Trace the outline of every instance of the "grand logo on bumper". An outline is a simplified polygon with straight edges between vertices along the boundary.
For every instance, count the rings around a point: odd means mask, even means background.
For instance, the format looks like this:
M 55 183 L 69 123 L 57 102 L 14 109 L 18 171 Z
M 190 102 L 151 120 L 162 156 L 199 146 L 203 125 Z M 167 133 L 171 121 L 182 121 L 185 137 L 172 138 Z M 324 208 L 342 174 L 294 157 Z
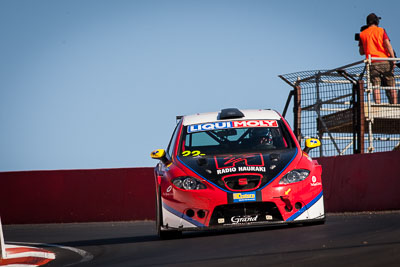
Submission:
M 187 129 L 188 134 L 189 133 L 203 131 L 215 130 L 222 129 L 237 128 L 258 127 L 278 127 L 277 121 L 275 120 L 248 120 L 244 121 L 236 121 L 214 122 L 194 125 L 189 125 Z
M 235 216 L 231 217 L 231 220 L 232 224 L 249 223 L 253 222 L 257 222 L 258 216 L 259 215 L 247 215 L 243 216 Z

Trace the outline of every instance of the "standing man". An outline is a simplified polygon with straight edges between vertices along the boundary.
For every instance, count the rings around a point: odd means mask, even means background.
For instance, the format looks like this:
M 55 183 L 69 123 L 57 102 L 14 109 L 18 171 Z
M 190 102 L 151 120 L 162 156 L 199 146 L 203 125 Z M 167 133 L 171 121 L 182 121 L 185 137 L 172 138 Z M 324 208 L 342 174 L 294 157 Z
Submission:
M 380 27 L 378 27 L 380 18 L 375 14 L 371 12 L 366 19 L 368 28 L 364 30 L 360 33 L 359 51 L 361 55 L 365 55 L 368 60 L 368 56 L 382 58 L 394 58 L 394 52 L 389 39 L 384 29 Z M 394 61 L 379 61 L 373 60 L 370 69 L 370 79 L 373 86 L 381 86 L 381 81 L 386 86 L 395 87 L 394 70 Z M 385 90 L 391 104 L 397 104 L 397 90 Z M 374 99 L 377 104 L 381 104 L 380 93 L 380 88 L 376 88 L 373 90 Z

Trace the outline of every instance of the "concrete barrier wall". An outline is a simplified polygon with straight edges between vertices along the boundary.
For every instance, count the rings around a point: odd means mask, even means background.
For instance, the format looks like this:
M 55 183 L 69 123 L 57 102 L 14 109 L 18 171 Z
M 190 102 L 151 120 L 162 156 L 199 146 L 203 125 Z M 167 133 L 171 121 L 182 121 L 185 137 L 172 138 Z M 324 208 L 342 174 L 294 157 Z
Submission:
M 126 168 L 122 169 L 71 170 L 43 171 L 5 172 L 0 173 L 0 214 L 3 224 L 83 222 L 135 220 L 154 219 L 155 215 L 154 207 L 155 203 L 153 168 Z
M 400 210 L 400 151 L 393 151 L 359 155 L 353 155 L 321 158 L 317 159 L 323 168 L 322 178 L 324 191 L 325 207 L 328 212 L 344 212 L 365 211 L 388 210 Z
M 120 169 L 73 170 L 9 172 L 0 172 L 0 214 L 3 224 L 82 222 L 135 220 L 155 219 L 154 207 L 155 203 L 153 168 L 124 168 Z M 321 158 L 317 159 L 323 167 L 323 182 L 326 212 L 364 211 L 381 210 L 400 210 L 400 152 L 385 152 L 370 154 Z

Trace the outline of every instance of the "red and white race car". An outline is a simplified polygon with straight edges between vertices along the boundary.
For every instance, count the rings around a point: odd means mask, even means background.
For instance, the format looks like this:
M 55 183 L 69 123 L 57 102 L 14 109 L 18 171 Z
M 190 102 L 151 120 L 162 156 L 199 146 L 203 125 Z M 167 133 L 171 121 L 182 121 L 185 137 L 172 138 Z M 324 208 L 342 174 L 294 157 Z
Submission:
M 284 223 L 323 223 L 325 218 L 321 177 L 322 167 L 306 153 L 312 148 L 320 146 L 319 139 L 307 139 L 306 147 L 303 151 L 285 119 L 278 113 L 272 110 L 242 110 L 231 108 L 216 112 L 177 117 L 178 121 L 167 149 L 159 149 L 152 152 L 150 157 L 160 160 L 155 169 L 157 230 L 160 237 L 171 237 L 185 231 Z

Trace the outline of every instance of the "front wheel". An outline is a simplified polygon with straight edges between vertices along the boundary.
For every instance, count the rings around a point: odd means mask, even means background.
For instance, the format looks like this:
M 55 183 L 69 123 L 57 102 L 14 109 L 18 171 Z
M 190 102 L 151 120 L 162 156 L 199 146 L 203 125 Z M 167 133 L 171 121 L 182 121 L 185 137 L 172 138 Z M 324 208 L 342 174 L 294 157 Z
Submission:
M 169 239 L 178 238 L 182 235 L 182 231 L 172 230 L 163 230 L 161 229 L 163 224 L 162 209 L 162 205 L 161 194 L 160 187 L 158 193 L 156 193 L 156 228 L 157 234 L 160 239 Z

